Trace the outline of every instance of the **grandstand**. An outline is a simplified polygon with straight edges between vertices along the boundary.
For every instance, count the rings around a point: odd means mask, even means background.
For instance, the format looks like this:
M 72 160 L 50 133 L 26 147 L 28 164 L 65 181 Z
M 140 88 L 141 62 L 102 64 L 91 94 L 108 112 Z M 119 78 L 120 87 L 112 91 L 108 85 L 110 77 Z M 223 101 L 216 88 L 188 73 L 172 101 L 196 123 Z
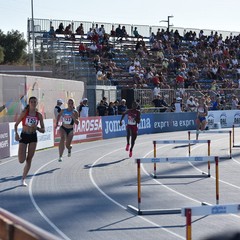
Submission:
M 140 59 L 141 67 L 145 72 L 152 64 L 156 64 L 157 72 L 163 74 L 161 89 L 164 89 L 163 96 L 167 96 L 167 100 L 170 105 L 173 98 L 179 95 L 186 99 L 192 94 L 196 97 L 207 94 L 214 98 L 219 95 L 224 97 L 227 102 L 226 109 L 230 109 L 232 93 L 239 97 L 238 79 L 240 78 L 240 64 L 238 64 L 240 57 L 239 44 L 240 38 L 240 34 L 235 32 L 195 29 L 171 28 L 168 33 L 166 27 L 158 26 L 119 24 L 80 21 L 64 20 L 34 19 L 34 32 L 31 23 L 32 19 L 28 19 L 28 39 L 30 52 L 34 40 L 35 49 L 40 52 L 41 59 L 38 60 L 42 66 L 47 65 L 52 67 L 53 77 L 83 81 L 86 86 L 93 85 L 116 86 L 117 96 L 121 97 L 123 89 L 134 89 L 134 98 L 145 96 L 141 99 L 142 105 L 147 106 L 151 105 L 152 97 L 151 95 L 154 85 L 149 79 L 139 83 L 133 77 L 128 71 L 129 64 L 137 57 Z M 103 24 L 107 37 L 107 45 L 100 43 L 102 50 L 95 53 L 91 53 L 90 57 L 82 56 L 79 52 L 79 46 L 82 42 L 89 48 L 94 39 L 89 39 L 87 32 L 91 29 L 99 28 Z M 96 76 L 97 70 L 93 62 L 94 55 L 100 55 L 102 65 L 107 65 L 110 58 L 115 63 L 118 70 L 114 70 L 106 80 L 98 80 Z M 181 68 L 185 68 L 185 94 L 181 91 L 177 81 L 177 77 L 181 72 Z M 124 26 L 128 36 L 120 38 L 110 33 L 116 30 L 119 25 Z M 153 49 L 153 44 L 149 36 L 153 34 L 156 41 L 161 41 L 161 46 L 159 50 Z M 70 26 L 70 32 L 60 33 L 57 30 L 61 22 L 65 26 Z M 144 38 L 140 39 L 133 36 L 134 26 Z M 163 62 L 163 58 L 159 57 L 159 52 L 162 52 L 164 58 L 168 63 L 168 67 L 164 69 Z M 81 23 L 85 32 L 81 34 L 76 33 L 76 30 Z M 51 27 L 56 31 L 54 37 L 48 33 Z M 212 88 L 212 84 L 215 79 L 218 82 L 216 88 Z M 145 49 L 141 51 L 136 50 L 138 44 Z M 170 69 L 170 61 L 174 62 L 174 67 Z M 233 63 L 233 58 L 237 58 L 237 64 Z M 186 87 L 186 77 L 189 82 Z M 182 58 L 185 57 L 186 61 Z

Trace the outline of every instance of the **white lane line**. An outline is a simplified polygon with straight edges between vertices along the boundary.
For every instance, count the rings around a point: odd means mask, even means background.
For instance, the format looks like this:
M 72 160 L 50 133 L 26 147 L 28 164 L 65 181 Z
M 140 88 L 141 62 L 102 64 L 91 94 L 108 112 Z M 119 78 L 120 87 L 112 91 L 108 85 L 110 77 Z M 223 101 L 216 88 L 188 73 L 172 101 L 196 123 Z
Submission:
M 102 195 L 115 204 L 121 208 L 125 210 L 127 210 L 127 208 L 122 205 L 118 202 L 112 198 L 99 187 L 95 181 L 93 175 L 93 171 L 94 165 L 95 165 L 101 160 L 105 157 L 109 155 L 111 155 L 116 152 L 120 150 L 122 151 L 122 147 L 121 149 L 117 149 L 111 152 L 110 152 L 99 158 L 94 162 L 89 170 L 89 176 L 91 180 L 91 181 L 96 188 Z M 179 238 L 180 239 L 185 239 L 185 237 L 183 237 L 169 230 L 158 224 L 153 222 L 146 218 L 142 216 L 138 216 L 138 215 L 136 216 L 147 222 L 151 224 L 156 227 L 160 228 L 165 231 Z
M 14 161 L 15 161 L 19 158 L 15 157 L 17 158 L 14 158 L 5 162 L 0 163 L 0 166 L 11 162 Z
M 29 193 L 31 201 L 34 206 L 38 212 L 42 217 L 57 233 L 65 240 L 72 240 L 67 236 L 51 221 L 43 212 L 37 204 L 34 198 L 32 190 L 33 181 L 36 174 L 38 174 L 39 171 L 48 165 L 57 160 L 57 158 L 49 162 L 44 165 L 43 165 L 35 172 L 30 181 L 29 188 Z

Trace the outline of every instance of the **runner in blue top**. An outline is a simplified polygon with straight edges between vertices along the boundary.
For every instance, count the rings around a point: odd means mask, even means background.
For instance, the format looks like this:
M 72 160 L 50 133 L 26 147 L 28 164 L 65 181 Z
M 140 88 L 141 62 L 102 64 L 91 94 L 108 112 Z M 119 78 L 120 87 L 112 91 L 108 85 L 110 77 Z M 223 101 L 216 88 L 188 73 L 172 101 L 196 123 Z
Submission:
M 206 104 L 205 103 L 205 99 L 203 96 L 200 100 L 199 104 L 197 108 L 197 117 L 196 121 L 197 127 L 196 140 L 198 140 L 199 133 L 198 132 L 200 129 L 201 131 L 205 130 L 207 122 L 206 116 L 208 115 L 208 108 Z
M 63 161 L 62 160 L 62 156 L 64 151 L 64 146 L 65 140 L 66 142 L 66 147 L 68 150 L 68 157 L 72 156 L 71 155 L 71 151 L 72 147 L 71 144 L 73 137 L 73 125 L 75 124 L 79 124 L 78 115 L 78 113 L 76 109 L 75 108 L 75 103 L 73 99 L 69 99 L 68 102 L 68 107 L 64 109 L 62 109 L 57 118 L 56 125 L 56 129 L 58 126 L 59 119 L 62 118 L 62 124 L 59 130 L 60 131 L 60 135 L 59 152 L 59 162 Z

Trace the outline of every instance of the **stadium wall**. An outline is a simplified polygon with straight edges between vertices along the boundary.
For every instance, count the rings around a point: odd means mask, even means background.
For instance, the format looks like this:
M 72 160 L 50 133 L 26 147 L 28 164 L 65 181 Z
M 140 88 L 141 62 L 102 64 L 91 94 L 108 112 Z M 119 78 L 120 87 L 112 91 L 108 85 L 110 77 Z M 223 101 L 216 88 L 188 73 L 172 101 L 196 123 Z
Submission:
M 34 76 L 18 75 L 14 75 L 0 74 L 0 123 L 7 122 L 14 122 L 28 102 L 28 98 L 35 95 L 38 99 L 38 111 L 42 113 L 45 119 L 49 119 L 54 118 L 53 110 L 56 104 L 57 99 L 61 98 L 64 102 L 65 107 L 68 99 L 71 98 L 75 99 L 76 105 L 78 105 L 80 100 L 88 94 L 85 92 L 84 83 L 81 81 L 72 81 L 61 79 L 57 79 Z

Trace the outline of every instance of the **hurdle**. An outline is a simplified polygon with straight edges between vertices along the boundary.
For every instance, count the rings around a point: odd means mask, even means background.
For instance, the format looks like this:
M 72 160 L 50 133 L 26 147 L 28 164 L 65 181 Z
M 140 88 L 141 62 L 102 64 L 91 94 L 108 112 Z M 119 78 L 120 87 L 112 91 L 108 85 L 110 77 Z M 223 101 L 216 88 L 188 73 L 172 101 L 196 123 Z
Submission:
M 232 133 L 233 143 L 233 147 L 240 147 L 240 145 L 235 145 L 235 127 L 240 127 L 240 124 L 233 124 L 232 129 Z
M 182 208 L 181 213 L 181 215 L 186 217 L 186 240 L 191 240 L 192 238 L 191 216 L 196 216 L 213 215 L 228 214 L 239 213 L 240 211 L 240 204 L 229 204 L 227 205 L 219 205 L 207 206 L 203 206 L 187 208 Z
M 210 145 L 211 141 L 209 140 L 155 140 L 153 141 L 154 149 L 154 158 L 158 157 L 157 156 L 157 150 L 156 145 L 159 144 L 188 144 L 188 155 L 190 158 L 191 154 L 191 144 L 202 143 L 207 143 L 208 145 L 208 156 L 210 156 Z M 210 177 L 210 164 L 208 161 L 208 173 L 202 172 L 202 175 L 167 175 L 163 176 L 156 175 L 156 163 L 154 163 L 154 173 L 151 175 L 155 178 L 173 178 L 171 177 L 185 178 L 190 177 L 188 178 L 201 177 Z
M 192 131 L 188 131 L 188 138 L 190 141 L 191 137 L 191 133 L 201 134 L 205 133 L 208 134 L 223 133 L 229 133 L 229 157 L 231 160 L 232 156 L 232 131 L 230 130 L 217 130 L 212 131 L 206 130 L 208 131 L 204 130 L 203 131 L 197 130 L 190 130 Z
M 174 162 L 179 161 L 177 162 L 186 161 L 193 161 L 200 162 L 211 161 L 215 161 L 215 165 L 216 177 L 215 176 L 216 184 L 216 204 L 220 203 L 219 202 L 219 171 L 218 166 L 219 158 L 216 156 L 200 156 L 196 157 L 178 157 L 158 158 L 139 158 L 134 160 L 137 164 L 137 191 L 138 207 L 135 207 L 129 204 L 126 208 L 135 214 L 140 215 L 150 215 L 171 214 L 178 214 L 182 213 L 180 208 L 166 209 L 156 209 L 142 210 L 141 207 L 141 169 L 140 164 L 143 163 L 153 163 L 170 162 Z M 205 205 L 207 203 L 201 203 Z

